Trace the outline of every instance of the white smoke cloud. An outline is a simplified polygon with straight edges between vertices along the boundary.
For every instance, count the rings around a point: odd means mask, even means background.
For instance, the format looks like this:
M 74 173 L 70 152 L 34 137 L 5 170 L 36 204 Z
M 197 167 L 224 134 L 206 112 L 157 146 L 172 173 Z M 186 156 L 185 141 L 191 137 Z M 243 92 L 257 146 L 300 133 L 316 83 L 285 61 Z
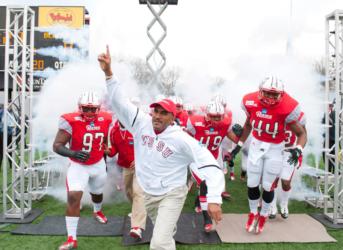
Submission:
M 52 56 L 57 58 L 62 61 L 71 61 L 84 56 L 82 52 L 78 49 L 69 48 L 65 48 L 61 46 L 57 47 L 52 47 L 36 49 L 36 53 L 41 55 L 48 56 Z
M 89 45 L 89 30 L 88 26 L 86 26 L 82 28 L 77 29 L 66 27 L 62 25 L 54 25 L 56 26 L 46 27 L 37 27 L 36 30 L 42 32 L 48 32 L 51 34 L 53 34 L 56 39 L 61 39 L 65 42 L 68 43 L 72 43 L 78 45 L 80 48 L 87 49 Z

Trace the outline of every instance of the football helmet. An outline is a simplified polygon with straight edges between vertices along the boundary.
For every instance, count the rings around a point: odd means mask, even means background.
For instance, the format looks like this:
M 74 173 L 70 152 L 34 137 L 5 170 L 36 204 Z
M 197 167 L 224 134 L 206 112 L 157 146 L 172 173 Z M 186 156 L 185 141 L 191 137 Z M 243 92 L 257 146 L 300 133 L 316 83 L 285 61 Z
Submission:
M 79 111 L 82 117 L 87 121 L 94 121 L 96 118 L 99 112 L 101 104 L 100 103 L 100 99 L 97 93 L 91 91 L 82 93 L 79 99 L 78 103 Z
M 211 101 L 207 104 L 206 109 L 206 120 L 214 125 L 214 126 L 218 124 L 224 117 L 224 106 L 220 103 L 213 101 Z
M 167 98 L 171 100 L 175 103 L 175 105 L 179 106 L 183 106 L 183 101 L 181 97 L 177 96 L 171 96 Z
M 218 94 L 214 96 L 213 96 L 211 100 L 222 104 L 224 107 L 225 108 L 227 104 L 227 100 L 226 97 L 222 96 L 224 95 Z
M 282 81 L 276 77 L 274 76 L 268 76 L 260 83 L 259 88 L 259 93 L 258 97 L 261 103 L 266 106 L 273 106 L 279 103 L 281 100 L 283 96 L 284 92 L 284 85 Z

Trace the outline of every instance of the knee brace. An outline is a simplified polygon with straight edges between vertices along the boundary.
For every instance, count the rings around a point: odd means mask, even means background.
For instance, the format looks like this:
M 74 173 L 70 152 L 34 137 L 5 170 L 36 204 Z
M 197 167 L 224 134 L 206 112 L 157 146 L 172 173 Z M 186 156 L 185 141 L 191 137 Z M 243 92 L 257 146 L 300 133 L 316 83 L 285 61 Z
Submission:
M 274 191 L 268 191 L 270 192 L 266 191 L 263 191 L 262 197 L 263 201 L 265 201 L 267 203 L 271 203 L 273 201 L 274 197 Z
M 251 200 L 256 200 L 260 198 L 260 190 L 258 186 L 253 188 L 249 187 L 248 188 L 248 198 Z

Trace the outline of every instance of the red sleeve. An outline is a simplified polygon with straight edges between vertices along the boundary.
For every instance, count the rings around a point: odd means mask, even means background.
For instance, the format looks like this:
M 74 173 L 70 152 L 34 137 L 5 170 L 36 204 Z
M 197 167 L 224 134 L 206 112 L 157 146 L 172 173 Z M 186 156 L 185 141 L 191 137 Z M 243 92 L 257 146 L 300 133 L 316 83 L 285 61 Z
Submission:
M 116 146 L 111 143 L 111 148 L 108 149 L 110 149 L 110 153 L 108 154 L 110 157 L 114 157 L 118 152 L 116 147 L 114 147 Z

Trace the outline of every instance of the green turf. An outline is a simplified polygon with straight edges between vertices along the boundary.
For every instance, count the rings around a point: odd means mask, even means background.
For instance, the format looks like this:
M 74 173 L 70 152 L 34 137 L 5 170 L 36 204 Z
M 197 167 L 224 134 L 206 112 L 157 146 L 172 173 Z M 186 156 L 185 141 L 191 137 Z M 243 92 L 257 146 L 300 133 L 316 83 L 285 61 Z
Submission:
M 209 245 L 177 245 L 177 249 L 236 249 L 240 250 L 247 249 L 252 249 L 256 250 L 261 249 L 293 250 L 298 249 L 304 250 L 327 249 L 343 249 L 343 230 L 336 230 L 328 229 L 329 234 L 337 240 L 337 243 L 310 243 L 302 244 L 296 243 L 260 244 L 231 244 Z M 12 225 L 0 230 L 7 232 L 0 232 L 0 250 L 23 249 L 29 249 L 36 250 L 56 249 L 67 238 L 64 236 L 20 236 L 12 235 L 8 232 L 18 225 Z M 227 181 L 227 186 L 232 196 L 231 201 L 224 201 L 222 208 L 224 213 L 247 213 L 248 209 L 247 192 L 246 183 L 239 181 L 239 168 L 236 168 L 236 182 Z M 99 249 L 103 250 L 108 249 L 148 249 L 148 245 L 128 247 L 121 246 L 122 237 L 78 237 L 79 249 Z M 64 215 L 65 205 L 52 197 L 46 196 L 42 200 L 33 202 L 33 208 L 40 208 L 44 210 L 44 214 L 33 223 L 38 223 L 44 216 L 53 215 Z M 130 205 L 125 202 L 103 206 L 106 215 L 127 215 L 130 211 Z M 291 201 L 289 208 L 291 213 L 304 213 L 323 212 L 314 208 L 303 202 Z M 195 191 L 191 191 L 184 207 L 185 212 L 193 211 L 193 204 Z M 81 213 L 81 216 L 91 216 L 91 208 L 86 206 Z M 0 184 L 2 187 L 2 175 L 0 178 Z M 285 228 L 285 234 L 287 234 L 287 228 Z M 304 227 L 304 234 L 306 234 L 306 230 Z

